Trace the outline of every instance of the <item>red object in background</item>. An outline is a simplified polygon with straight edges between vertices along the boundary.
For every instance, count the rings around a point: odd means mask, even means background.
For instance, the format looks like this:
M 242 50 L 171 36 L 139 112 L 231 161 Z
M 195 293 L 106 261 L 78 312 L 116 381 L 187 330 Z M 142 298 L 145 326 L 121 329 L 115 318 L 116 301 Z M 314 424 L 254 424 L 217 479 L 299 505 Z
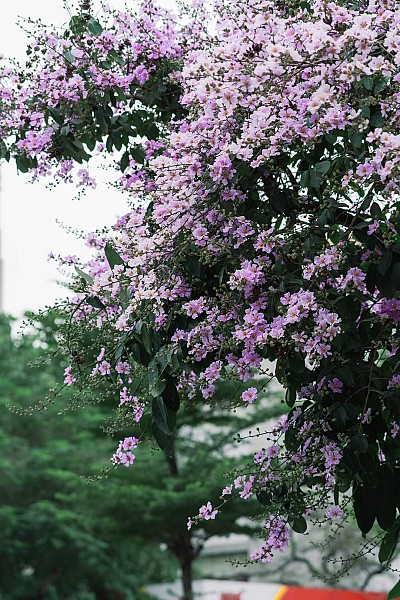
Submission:
M 283 595 L 281 596 L 282 600 L 387 600 L 387 594 L 366 592 L 346 590 L 324 589 L 318 589 L 295 587 L 287 587 Z
M 241 593 L 222 593 L 220 600 L 241 600 Z

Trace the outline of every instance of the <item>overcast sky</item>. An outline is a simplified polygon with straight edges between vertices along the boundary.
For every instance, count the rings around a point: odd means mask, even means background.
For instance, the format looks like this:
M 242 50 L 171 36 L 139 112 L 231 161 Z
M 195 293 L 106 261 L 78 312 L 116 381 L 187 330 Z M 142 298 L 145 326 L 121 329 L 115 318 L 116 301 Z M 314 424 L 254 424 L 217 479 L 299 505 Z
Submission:
M 28 175 L 18 175 L 14 164 L 1 166 L 0 220 L 1 238 L 1 253 L 3 261 L 3 311 L 19 316 L 26 310 L 37 310 L 65 295 L 64 289 L 55 283 L 59 277 L 55 264 L 46 261 L 50 251 L 61 255 L 74 254 L 81 256 L 85 251 L 81 242 L 61 229 L 56 222 L 56 218 L 70 226 L 87 231 L 91 231 L 113 223 L 118 216 L 126 212 L 126 204 L 121 194 L 103 184 L 79 201 L 72 201 L 76 191 L 72 186 L 61 185 L 51 191 L 47 190 L 44 182 L 30 184 Z M 27 40 L 25 33 L 17 26 L 18 16 L 29 17 L 60 25 L 68 20 L 68 15 L 64 9 L 62 0 L 0 0 L 0 53 L 23 59 Z M 121 0 L 110 0 L 111 5 L 121 7 L 125 4 Z M 101 172 L 99 177 L 105 181 L 106 174 Z

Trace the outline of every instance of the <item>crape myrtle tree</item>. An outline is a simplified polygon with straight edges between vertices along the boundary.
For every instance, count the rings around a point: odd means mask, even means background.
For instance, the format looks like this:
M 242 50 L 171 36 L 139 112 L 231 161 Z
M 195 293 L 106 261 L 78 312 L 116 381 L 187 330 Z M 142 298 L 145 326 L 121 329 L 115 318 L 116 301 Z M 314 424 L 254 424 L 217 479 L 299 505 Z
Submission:
M 80 186 L 96 185 L 85 164 L 95 152 L 109 159 L 130 207 L 108 235 L 89 234 L 94 257 L 85 265 L 79 265 L 74 283 L 77 295 L 68 308 L 72 333 L 67 339 L 71 360 L 64 383 L 77 386 L 87 377 L 112 380 L 120 388 L 121 408 L 138 421 L 142 418 L 168 456 L 180 402 L 218 403 L 215 393 L 223 380 L 247 382 L 247 388 L 229 403 L 234 406 L 256 403 L 260 385 L 254 375 L 267 372 L 267 361 L 274 363 L 274 376 L 285 388 L 289 414 L 260 439 L 260 449 L 235 483 L 224 490 L 224 499 L 256 496 L 265 515 L 261 545 L 251 558 L 266 562 L 287 546 L 292 530 L 303 532 L 323 519 L 338 528 L 354 514 L 361 532 L 365 537 L 377 522 L 380 561 L 388 566 L 400 535 L 399 501 L 399 329 L 400 315 L 399 122 L 400 6 L 397 0 L 354 2 L 244 0 L 203 4 L 197 0 L 172 13 L 147 1 L 131 13 L 114 11 L 106 5 L 97 15 L 78 11 L 64 30 L 41 29 L 30 45 L 25 67 L 3 61 L 1 80 L 1 157 L 15 161 L 19 170 Z M 123 439 L 113 458 L 114 464 L 131 465 L 140 436 Z M 97 360 L 81 359 L 79 345 L 85 331 L 97 336 Z M 213 520 L 223 508 L 205 502 L 195 520 Z M 146 389 L 135 381 L 137 372 L 147 385 Z M 400 594 L 400 584 L 390 593 L 393 598 Z

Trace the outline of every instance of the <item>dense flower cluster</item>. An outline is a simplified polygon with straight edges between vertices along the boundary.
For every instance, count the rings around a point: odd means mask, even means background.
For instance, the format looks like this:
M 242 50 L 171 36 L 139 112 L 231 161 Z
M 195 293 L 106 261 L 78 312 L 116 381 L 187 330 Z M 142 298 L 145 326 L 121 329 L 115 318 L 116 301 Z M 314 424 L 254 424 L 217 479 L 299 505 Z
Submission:
M 115 224 L 112 236 L 87 239 L 95 250 L 94 259 L 77 271 L 77 295 L 69 312 L 80 328 L 99 334 L 106 330 L 108 342 L 90 368 L 90 378 L 110 378 L 121 391 L 120 408 L 136 423 L 151 409 L 154 438 L 167 453 L 172 453 L 171 413 L 177 413 L 180 401 L 218 402 L 218 383 L 222 380 L 249 382 L 233 404 L 247 406 L 257 401 L 258 373 L 269 371 L 267 360 L 274 363 L 274 375 L 285 388 L 289 414 L 268 436 L 270 445 L 255 455 L 254 464 L 223 491 L 223 499 L 236 494 L 246 500 L 255 495 L 266 511 L 265 542 L 252 558 L 269 562 L 274 551 L 286 548 L 291 528 L 304 533 L 309 519 L 341 520 L 348 514 L 349 490 L 360 531 L 367 534 L 376 519 L 383 531 L 398 526 L 396 497 L 398 482 L 399 436 L 400 211 L 399 193 L 400 5 L 397 0 L 360 4 L 320 0 L 282 5 L 268 0 L 241 0 L 235 3 L 215 2 L 212 31 L 205 32 L 195 17 L 179 30 L 166 13 L 146 2 L 138 18 L 118 13 L 109 30 L 90 20 L 81 30 L 63 38 L 45 37 L 45 64 L 28 83 L 21 82 L 19 98 L 13 92 L 18 76 L 5 70 L 2 77 L 11 77 L 12 86 L 0 88 L 0 96 L 6 115 L 0 134 L 8 139 L 6 152 L 35 161 L 27 166 L 45 175 L 49 164 L 58 164 L 57 176 L 69 179 L 74 153 L 67 148 L 75 145 L 75 153 L 107 137 L 106 150 L 127 148 L 120 161 L 120 184 L 132 202 L 130 211 Z M 112 462 L 131 465 L 136 438 L 122 441 Z M 197 520 L 215 518 L 219 509 L 208 503 L 201 507 Z M 138 365 L 147 372 L 146 389 L 136 384 L 132 373 Z M 67 368 L 65 384 L 72 386 L 82 367 Z M 376 487 L 383 483 L 392 492 L 376 499 Z M 92 185 L 87 174 L 81 172 L 81 184 Z M 159 125 L 155 132 L 149 126 L 149 114 Z M 139 133 L 145 138 L 139 142 L 128 136 Z M 192 5 L 204 16 L 198 1 Z M 131 129 L 141 118 L 143 127 Z
M 0 103 L 2 114 L 0 137 L 11 144 L 9 149 L 2 145 L 0 158 L 8 158 L 11 150 L 21 171 L 31 170 L 34 177 L 43 176 L 69 182 L 75 179 L 77 187 L 95 187 L 96 183 L 89 175 L 87 169 L 74 169 L 74 163 L 89 159 L 93 149 L 99 154 L 120 149 L 129 137 L 138 133 L 138 117 L 132 121 L 123 106 L 123 102 L 141 100 L 135 96 L 138 89 L 143 89 L 155 76 L 160 64 L 178 61 L 183 52 L 176 36 L 185 34 L 185 30 L 179 30 L 173 25 L 174 19 L 168 10 L 156 7 L 148 0 L 139 9 L 137 13 L 128 14 L 103 6 L 104 28 L 96 19 L 78 15 L 72 18 L 69 30 L 63 34 L 43 28 L 27 49 L 29 57 L 22 76 L 20 68 L 0 57 Z M 120 129 L 104 144 L 96 144 L 96 138 L 88 130 L 82 135 L 86 122 L 94 121 L 101 135 L 106 135 L 111 116 Z M 105 107 L 105 101 L 112 96 L 114 115 Z

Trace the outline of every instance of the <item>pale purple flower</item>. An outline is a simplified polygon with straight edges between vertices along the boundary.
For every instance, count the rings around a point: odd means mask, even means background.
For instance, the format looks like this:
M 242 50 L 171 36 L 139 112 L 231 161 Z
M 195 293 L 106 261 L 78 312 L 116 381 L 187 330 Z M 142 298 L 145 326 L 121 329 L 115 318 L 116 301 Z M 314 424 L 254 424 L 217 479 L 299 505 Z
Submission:
M 334 521 L 341 519 L 343 515 L 343 511 L 340 506 L 334 505 L 336 506 L 331 506 L 327 509 L 326 513 L 326 517 L 331 520 Z
M 328 386 L 332 391 L 332 392 L 336 394 L 340 394 L 343 390 L 343 382 L 336 377 L 332 378 L 334 379 L 328 381 Z
M 253 387 L 250 387 L 242 393 L 242 400 L 249 404 L 253 403 L 256 400 L 257 396 L 257 389 Z
M 207 504 L 200 507 L 199 511 L 198 518 L 206 520 L 215 519 L 215 518 L 219 511 L 218 510 L 213 508 L 211 502 L 207 502 Z

